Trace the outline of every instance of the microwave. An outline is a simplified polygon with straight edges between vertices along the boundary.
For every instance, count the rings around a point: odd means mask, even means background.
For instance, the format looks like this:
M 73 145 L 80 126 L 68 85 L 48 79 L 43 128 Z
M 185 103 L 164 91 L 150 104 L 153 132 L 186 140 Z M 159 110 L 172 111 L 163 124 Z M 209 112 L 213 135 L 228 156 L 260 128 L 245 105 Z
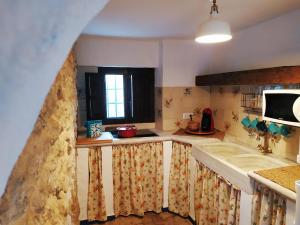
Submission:
M 277 123 L 300 127 L 300 89 L 295 90 L 291 89 L 283 89 L 281 90 L 267 90 L 263 91 L 263 99 L 262 108 L 263 120 L 271 121 Z

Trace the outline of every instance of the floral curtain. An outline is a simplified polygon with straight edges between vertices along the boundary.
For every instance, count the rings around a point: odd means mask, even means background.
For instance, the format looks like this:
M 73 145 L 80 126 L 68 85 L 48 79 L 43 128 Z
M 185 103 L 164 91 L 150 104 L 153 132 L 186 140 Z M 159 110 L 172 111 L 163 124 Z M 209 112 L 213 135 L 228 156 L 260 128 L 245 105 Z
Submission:
M 169 189 L 169 210 L 182 216 L 186 218 L 189 214 L 190 207 L 189 202 L 189 181 L 190 176 L 189 165 L 191 154 L 191 145 L 189 144 L 173 141 L 172 148 L 172 154 L 170 170 Z
M 227 181 L 205 166 L 197 162 L 196 168 L 195 187 L 194 199 L 195 203 L 195 217 L 197 225 L 214 225 L 218 224 L 223 225 L 238 225 L 240 217 L 240 190 L 235 187 Z
M 96 147 L 94 148 L 90 148 L 89 151 L 88 165 L 89 169 L 89 178 L 88 193 L 88 197 L 87 216 L 89 221 L 95 221 L 93 220 L 101 221 L 105 221 L 107 218 L 105 205 L 105 201 L 103 188 L 102 171 L 102 156 L 101 147 Z
M 147 211 L 161 212 L 163 201 L 163 142 L 148 142 L 150 143 L 119 145 L 113 145 L 113 165 L 114 211 L 116 216 L 121 215 L 127 216 L 128 215 L 133 214 L 141 216 Z
M 257 183 L 255 183 L 255 187 L 253 199 L 252 204 L 252 224 L 255 225 L 283 225 L 285 224 L 286 212 L 286 199 L 274 192 L 262 185 Z

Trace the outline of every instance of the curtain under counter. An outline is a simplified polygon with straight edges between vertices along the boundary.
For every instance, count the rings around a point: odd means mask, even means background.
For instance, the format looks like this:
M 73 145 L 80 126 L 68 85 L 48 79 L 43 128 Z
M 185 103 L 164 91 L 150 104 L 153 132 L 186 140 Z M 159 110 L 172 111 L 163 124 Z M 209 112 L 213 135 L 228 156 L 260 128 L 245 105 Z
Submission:
M 231 184 L 225 179 L 219 176 L 213 171 L 201 163 L 197 162 L 196 169 L 196 174 L 194 188 L 194 199 L 196 223 L 198 225 L 238 225 L 240 218 L 240 200 L 241 192 L 238 188 Z
M 116 216 L 121 215 L 126 216 L 131 214 L 143 216 L 145 211 L 152 211 L 160 213 L 163 205 L 163 142 L 150 142 L 148 143 L 137 144 L 115 145 L 113 147 L 113 188 L 114 192 L 113 196 L 114 206 L 114 212 Z
M 107 219 L 106 208 L 105 203 L 105 199 L 103 187 L 102 168 L 102 152 L 100 147 L 92 147 L 94 148 L 89 148 L 88 157 L 89 178 L 88 189 L 87 212 L 87 217 L 88 221 L 106 221 Z
M 286 225 L 286 199 L 280 195 L 271 190 L 265 186 L 256 182 L 254 188 L 254 192 L 252 204 L 252 215 L 251 219 L 253 225 Z
M 184 217 L 188 217 L 190 210 L 190 165 L 191 149 L 192 145 L 180 142 L 173 141 L 172 146 L 172 152 L 170 169 L 169 188 L 168 199 L 169 203 L 168 207 L 170 211 L 178 214 Z

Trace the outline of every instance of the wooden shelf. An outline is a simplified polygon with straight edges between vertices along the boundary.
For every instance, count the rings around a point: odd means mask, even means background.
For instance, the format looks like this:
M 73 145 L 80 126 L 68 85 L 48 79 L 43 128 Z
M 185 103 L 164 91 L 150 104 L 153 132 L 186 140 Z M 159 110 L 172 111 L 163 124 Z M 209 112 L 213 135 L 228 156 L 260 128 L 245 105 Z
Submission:
M 296 84 L 300 84 L 300 66 L 286 66 L 282 67 L 279 67 L 260 69 L 241 71 L 222 73 L 219 74 L 203 75 L 196 76 L 196 86 L 205 86 L 228 85 L 267 85 L 278 84 L 287 85 Z

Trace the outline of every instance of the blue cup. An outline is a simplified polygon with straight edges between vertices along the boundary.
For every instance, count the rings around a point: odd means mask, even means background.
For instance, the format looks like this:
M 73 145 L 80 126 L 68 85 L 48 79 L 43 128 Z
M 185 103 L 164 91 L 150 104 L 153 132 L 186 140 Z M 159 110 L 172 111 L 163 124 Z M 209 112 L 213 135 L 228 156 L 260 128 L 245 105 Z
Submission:
M 291 134 L 291 131 L 289 127 L 285 125 L 283 125 L 279 128 L 279 132 L 282 136 L 287 137 Z
M 255 118 L 255 119 L 251 121 L 251 128 L 257 129 L 257 125 L 259 121 L 258 118 Z
M 247 116 L 243 118 L 241 122 L 244 127 L 249 128 L 251 127 L 251 122 L 248 116 Z
M 269 127 L 268 125 L 268 130 L 272 135 L 276 135 L 280 133 L 280 129 L 278 125 L 277 124 L 272 122 L 273 123 L 270 123 Z

